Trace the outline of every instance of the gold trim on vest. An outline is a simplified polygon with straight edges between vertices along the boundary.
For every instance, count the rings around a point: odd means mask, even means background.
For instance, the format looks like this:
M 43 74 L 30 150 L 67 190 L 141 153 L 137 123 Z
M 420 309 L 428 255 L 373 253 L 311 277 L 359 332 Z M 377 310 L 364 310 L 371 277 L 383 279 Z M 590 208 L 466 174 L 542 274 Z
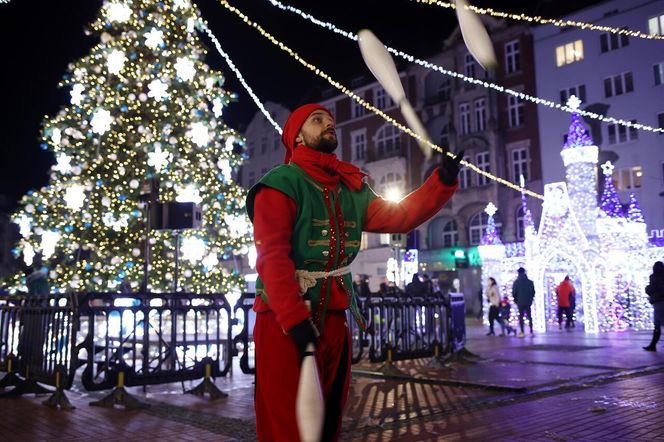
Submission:
M 326 240 L 307 240 L 308 247 L 309 246 L 329 246 L 330 242 L 329 239 L 324 239 Z

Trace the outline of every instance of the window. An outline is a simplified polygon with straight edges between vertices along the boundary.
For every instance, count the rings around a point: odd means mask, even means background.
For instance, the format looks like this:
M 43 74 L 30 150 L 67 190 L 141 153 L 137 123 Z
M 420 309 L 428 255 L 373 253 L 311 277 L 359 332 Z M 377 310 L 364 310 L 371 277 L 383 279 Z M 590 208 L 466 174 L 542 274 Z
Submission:
M 656 64 L 653 66 L 654 76 L 655 85 L 659 85 L 664 84 L 664 62 L 659 62 L 661 63 Z
M 524 122 L 524 107 L 523 100 L 515 96 L 508 96 L 508 119 L 509 127 L 514 127 L 521 126 Z
M 273 139 L 273 150 L 276 150 L 280 149 L 281 143 L 281 138 L 277 131 L 275 133 Z
M 267 137 L 262 137 L 261 139 L 260 146 L 260 150 L 261 154 L 265 154 L 267 150 Z
M 462 189 L 469 188 L 471 185 L 471 172 L 469 168 L 462 166 L 459 173 L 459 187 Z M 470 163 L 470 156 L 464 156 L 463 160 Z
M 604 81 L 605 97 L 607 98 L 633 92 L 634 89 L 633 82 L 632 72 L 626 72 L 605 78 Z
M 649 34 L 654 35 L 664 35 L 664 15 L 660 15 L 649 19 L 648 22 L 648 30 Z
M 459 118 L 460 134 L 465 135 L 470 133 L 470 103 L 461 103 L 459 106 Z
M 517 72 L 521 70 L 520 62 L 520 58 L 519 41 L 515 40 L 505 44 L 505 59 L 506 73 L 509 74 Z
M 469 77 L 475 77 L 475 62 L 473 57 L 470 53 L 466 53 L 464 59 L 464 74 Z
M 559 67 L 579 61 L 583 60 L 584 56 L 583 49 L 583 40 L 578 40 L 559 46 L 556 49 L 556 54 L 557 66 Z
M 357 118 L 362 117 L 365 113 L 365 109 L 362 105 L 357 102 L 353 100 L 352 103 L 352 116 L 353 118 Z M 361 94 L 356 94 L 362 98 L 363 98 Z
M 660 129 L 664 129 L 664 113 L 659 113 L 658 116 L 658 125 Z
M 490 163 L 490 159 L 489 152 L 485 151 L 477 154 L 476 157 L 476 165 L 480 170 L 491 173 Z M 489 183 L 489 179 L 484 175 L 478 174 L 478 185 L 480 186 L 485 185 Z
M 638 139 L 638 130 L 633 127 L 628 128 L 624 125 L 612 124 L 607 124 L 608 134 L 608 140 L 609 144 L 618 144 L 636 140 Z M 629 121 L 636 124 L 636 120 Z
M 582 85 L 573 86 L 565 89 L 560 90 L 560 100 L 561 104 L 566 104 L 569 98 L 573 95 L 580 99 L 582 102 L 586 102 L 586 87 L 583 83 Z
M 600 40 L 601 52 L 604 53 L 618 49 L 629 45 L 629 37 L 623 34 L 619 35 L 615 33 L 604 33 L 600 35 Z
M 394 189 L 401 193 L 402 183 L 402 176 L 398 173 L 389 172 L 381 178 L 380 183 L 379 189 L 380 189 L 379 193 L 387 197 L 390 191 L 390 190 Z
M 523 148 L 519 148 L 513 149 L 511 153 L 512 165 L 513 177 L 513 181 L 518 182 L 522 174 L 525 180 L 529 180 L 528 167 L 528 148 Z
M 440 132 L 440 134 L 439 141 L 441 146 L 447 148 L 449 147 L 449 139 L 450 125 L 447 121 L 443 126 Z
M 378 131 L 376 138 L 376 144 L 378 148 L 378 152 L 379 156 L 396 152 L 400 150 L 400 134 L 398 130 L 391 125 L 386 125 Z
M 459 238 L 458 234 L 458 230 L 456 221 L 452 220 L 447 222 L 443 228 L 442 235 L 442 243 L 444 248 L 453 247 L 457 246 Z
M 351 148 L 352 152 L 351 154 L 354 160 L 364 160 L 366 153 L 366 136 L 364 130 L 359 132 L 355 132 L 351 134 Z
M 642 186 L 642 170 L 641 166 L 636 166 L 632 167 L 624 168 L 614 170 L 613 178 L 616 189 L 620 191 L 623 190 L 629 190 L 639 188 Z
M 486 130 L 486 102 L 485 98 L 482 98 L 475 100 L 474 104 L 475 110 L 475 118 L 477 127 L 477 131 L 482 131 Z
M 385 90 L 381 87 L 374 90 L 374 104 L 377 108 L 382 110 L 393 107 L 394 103 L 392 99 L 387 94 Z
M 449 78 L 445 78 L 440 85 L 438 89 L 438 99 L 441 101 L 446 101 L 450 99 L 451 95 L 451 79 Z
M 525 240 L 525 212 L 524 208 L 521 204 L 517 210 L 516 217 L 516 240 Z

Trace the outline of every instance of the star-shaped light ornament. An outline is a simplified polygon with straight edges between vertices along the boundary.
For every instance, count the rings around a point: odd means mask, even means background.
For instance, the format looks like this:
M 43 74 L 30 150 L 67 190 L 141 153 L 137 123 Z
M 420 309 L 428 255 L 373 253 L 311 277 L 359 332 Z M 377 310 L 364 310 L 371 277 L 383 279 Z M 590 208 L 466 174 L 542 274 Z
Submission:
M 188 33 L 193 33 L 195 29 L 195 20 L 191 17 L 187 19 L 187 27 L 186 29 Z
M 160 80 L 156 79 L 147 84 L 149 91 L 147 95 L 153 98 L 158 101 L 162 100 L 169 97 L 168 89 L 168 85 Z
M 493 217 L 497 211 L 497 207 L 491 202 L 489 202 L 484 210 L 490 217 Z
M 108 71 L 112 74 L 119 74 L 123 68 L 127 58 L 124 52 L 120 50 L 114 49 L 107 57 L 107 63 Z
M 227 159 L 221 159 L 217 161 L 217 166 L 220 170 L 225 180 L 225 181 L 229 182 L 232 178 L 232 169 L 230 165 L 230 161 Z
M 82 84 L 77 83 L 75 84 L 74 84 L 70 93 L 71 95 L 71 104 L 79 106 L 82 102 L 83 98 L 83 92 L 85 88 Z
M 61 237 L 60 233 L 56 231 L 47 231 L 42 234 L 41 243 L 42 254 L 43 258 L 48 259 L 54 254 L 56 246 Z
M 91 119 L 91 124 L 93 132 L 102 135 L 109 130 L 112 122 L 113 122 L 113 118 L 108 110 L 102 109 L 98 109 L 93 115 Z
M 27 266 L 28 266 L 32 265 L 35 254 L 35 251 L 33 247 L 30 243 L 26 243 L 24 244 L 22 252 L 24 261 Z
M 249 228 L 247 216 L 241 215 L 227 214 L 223 217 L 228 227 L 229 233 L 232 238 L 238 238 L 243 236 L 249 233 Z
M 212 110 L 214 114 L 214 116 L 218 118 L 222 116 L 223 114 L 223 103 L 221 98 L 220 97 L 216 97 L 213 101 L 213 105 Z
M 64 197 L 67 207 L 75 211 L 76 211 L 83 207 L 85 199 L 85 189 L 83 185 L 78 184 L 74 184 L 66 189 Z
M 177 202 L 192 202 L 196 204 L 200 203 L 202 200 L 199 190 L 195 185 L 190 183 L 183 187 L 176 187 L 177 194 L 176 199 Z
M 31 222 L 31 218 L 25 215 L 21 215 L 18 219 L 15 220 L 15 222 L 19 227 L 19 233 L 20 233 L 22 237 L 26 237 L 30 236 L 32 223 Z
M 582 102 L 577 96 L 573 95 L 571 95 L 568 100 L 567 99 L 566 105 L 573 110 L 576 111 L 579 109 Z
M 186 133 L 198 147 L 203 147 L 207 146 L 210 140 L 210 134 L 207 125 L 203 122 L 195 122 L 190 124 L 190 130 Z
M 51 135 L 51 140 L 55 145 L 59 145 L 62 139 L 62 133 L 60 129 L 58 128 L 54 128 Z
M 151 49 L 156 49 L 163 44 L 163 31 L 158 30 L 158 29 L 153 27 L 150 31 L 145 34 L 145 45 Z
M 210 253 L 203 259 L 202 264 L 209 269 L 211 269 L 217 266 L 219 262 L 218 258 L 216 253 L 212 252 L 213 253 Z
M 202 260 L 205 255 L 205 244 L 203 240 L 199 238 L 195 237 L 187 237 L 182 240 L 181 252 L 183 258 L 194 264 Z
M 124 23 L 130 19 L 132 11 L 130 7 L 124 3 L 117 2 L 107 3 L 106 10 L 106 14 L 110 22 Z
M 161 146 L 157 146 L 153 152 L 148 153 L 148 159 L 147 164 L 152 167 L 158 172 L 165 168 L 172 160 L 172 154 L 167 151 L 162 151 Z
M 233 146 L 236 141 L 235 137 L 233 136 L 231 136 L 227 138 L 225 142 L 225 150 L 229 152 L 233 151 Z
M 521 188 L 524 189 L 525 187 L 525 179 L 523 175 L 524 174 L 520 174 L 519 183 Z
M 613 171 L 615 167 L 610 161 L 607 161 L 601 165 L 602 170 L 604 175 L 607 176 L 611 176 L 613 175 Z
M 187 57 L 178 57 L 176 62 L 174 66 L 177 75 L 180 79 L 185 81 L 189 81 L 193 80 L 196 71 L 193 60 Z
M 174 10 L 183 9 L 187 9 L 191 6 L 188 0 L 174 0 L 173 5 Z
M 71 159 L 70 157 L 63 153 L 60 153 L 56 159 L 57 163 L 52 169 L 64 174 L 68 174 L 72 172 Z

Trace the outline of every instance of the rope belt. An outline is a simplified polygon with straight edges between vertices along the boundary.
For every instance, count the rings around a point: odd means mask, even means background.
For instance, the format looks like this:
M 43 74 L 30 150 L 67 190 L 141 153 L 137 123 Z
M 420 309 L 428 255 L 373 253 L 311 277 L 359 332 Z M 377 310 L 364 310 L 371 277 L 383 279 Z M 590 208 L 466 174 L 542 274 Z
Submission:
M 300 294 L 303 295 L 310 288 L 314 287 L 316 284 L 318 279 L 322 279 L 330 277 L 336 277 L 351 273 L 350 266 L 345 266 L 328 272 L 316 271 L 318 272 L 313 272 L 305 270 L 296 270 L 295 275 L 300 288 Z

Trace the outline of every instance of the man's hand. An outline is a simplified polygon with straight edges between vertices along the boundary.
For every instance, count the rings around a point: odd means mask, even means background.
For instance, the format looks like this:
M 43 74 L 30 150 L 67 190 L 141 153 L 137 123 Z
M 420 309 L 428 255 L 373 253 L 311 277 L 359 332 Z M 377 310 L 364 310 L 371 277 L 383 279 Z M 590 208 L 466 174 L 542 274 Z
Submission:
M 463 158 L 464 152 L 462 149 L 455 157 L 451 157 L 445 153 L 442 155 L 440 164 L 439 169 L 439 176 L 440 180 L 444 185 L 451 186 L 455 184 L 460 168 L 460 162 Z
M 310 318 L 308 318 L 290 329 L 289 333 L 293 340 L 297 349 L 301 361 L 306 355 L 306 348 L 310 343 L 315 346 L 319 333 L 315 326 Z

